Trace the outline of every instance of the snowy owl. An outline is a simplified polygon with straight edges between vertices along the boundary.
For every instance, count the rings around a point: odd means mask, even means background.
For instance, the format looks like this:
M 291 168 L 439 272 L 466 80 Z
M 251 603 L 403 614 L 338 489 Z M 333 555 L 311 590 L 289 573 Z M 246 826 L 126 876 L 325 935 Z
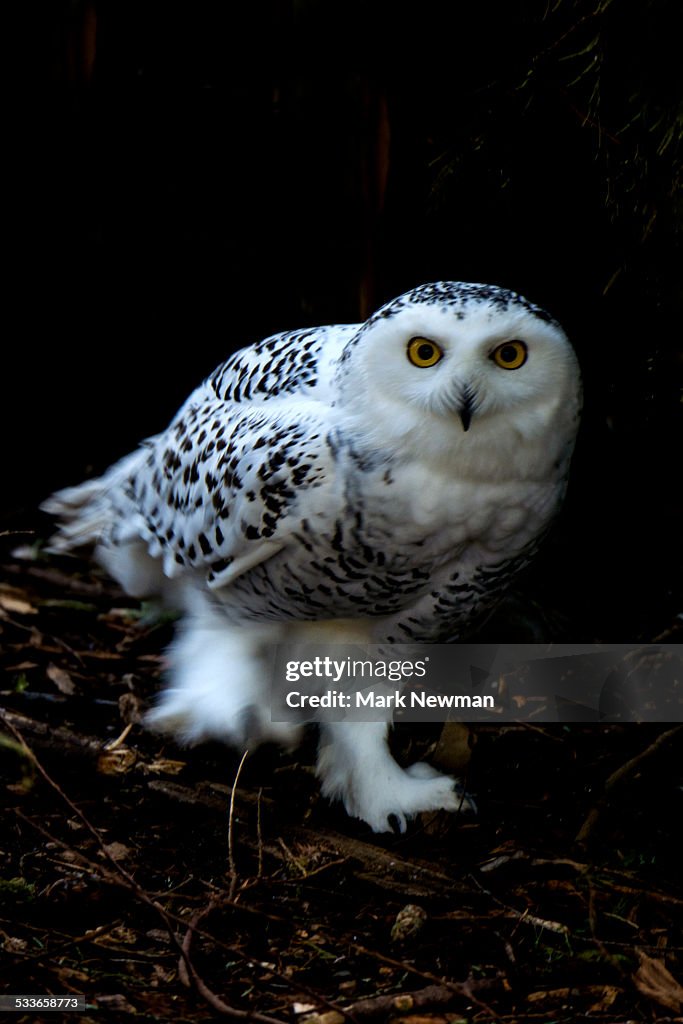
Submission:
M 292 743 L 295 726 L 271 721 L 261 656 L 264 646 L 293 635 L 313 641 L 352 636 L 373 643 L 451 642 L 468 633 L 497 602 L 515 574 L 527 564 L 562 501 L 579 418 L 580 380 L 576 358 L 563 330 L 548 313 L 516 293 L 491 285 L 439 282 L 418 287 L 387 303 L 364 323 L 297 330 L 272 336 L 236 352 L 193 392 L 167 428 L 96 479 L 55 494 L 44 507 L 62 520 L 51 547 L 59 552 L 94 543 L 96 558 L 133 597 L 160 596 L 184 615 L 170 653 L 169 685 L 148 717 L 150 725 L 190 743 L 213 737 L 241 746 L 265 739 Z M 403 770 L 388 752 L 386 723 L 323 723 L 317 769 L 325 796 L 341 799 L 348 813 L 367 822 L 375 831 L 404 830 L 409 817 L 423 811 L 458 808 L 456 782 L 421 763 Z

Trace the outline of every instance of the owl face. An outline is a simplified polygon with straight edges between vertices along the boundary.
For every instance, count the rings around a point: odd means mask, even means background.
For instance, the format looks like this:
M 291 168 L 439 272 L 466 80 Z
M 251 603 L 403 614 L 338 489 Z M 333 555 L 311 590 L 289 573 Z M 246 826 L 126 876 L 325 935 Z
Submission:
M 545 430 L 559 409 L 576 403 L 579 376 L 575 355 L 562 329 L 547 314 L 518 295 L 493 287 L 445 282 L 415 290 L 385 306 L 367 322 L 349 346 L 349 357 L 361 372 L 366 398 L 402 406 L 403 416 L 410 410 L 423 419 L 434 417 L 442 428 L 455 435 L 488 433 L 493 425 L 516 430 L 524 435 Z

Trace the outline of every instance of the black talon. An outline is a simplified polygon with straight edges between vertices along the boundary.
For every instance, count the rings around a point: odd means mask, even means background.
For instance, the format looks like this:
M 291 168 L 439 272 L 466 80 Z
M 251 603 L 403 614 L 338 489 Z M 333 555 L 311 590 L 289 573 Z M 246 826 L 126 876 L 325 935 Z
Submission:
M 478 815 L 478 808 L 476 802 L 460 781 L 456 779 L 454 790 L 456 796 L 459 800 L 460 804 L 456 811 L 457 814 Z
M 387 820 L 390 827 L 393 832 L 398 835 L 401 834 L 400 822 L 396 814 L 393 813 L 389 815 Z

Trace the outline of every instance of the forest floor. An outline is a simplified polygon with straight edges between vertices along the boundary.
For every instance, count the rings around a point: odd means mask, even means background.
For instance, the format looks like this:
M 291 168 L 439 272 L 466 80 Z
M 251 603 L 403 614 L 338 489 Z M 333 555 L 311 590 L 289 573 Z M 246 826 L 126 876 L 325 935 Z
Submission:
M 26 1011 L 6 1015 L 17 1022 L 73 1020 L 209 1021 L 225 1016 L 264 1022 L 450 1024 L 479 1021 L 683 1021 L 683 767 L 681 727 L 659 724 L 524 724 L 399 728 L 394 735 L 396 756 L 409 761 L 425 756 L 459 771 L 480 806 L 478 816 L 426 815 L 401 836 L 377 836 L 320 797 L 313 772 L 314 734 L 293 755 L 264 747 L 245 759 L 218 744 L 186 749 L 145 731 L 139 721 L 158 690 L 172 623 L 146 621 L 144 610 L 85 564 L 71 560 L 18 560 L 8 557 L 0 570 L 0 657 L 3 671 L 0 743 L 4 825 L 0 837 L 0 939 L 5 967 L 3 993 L 87 997 L 83 1013 Z

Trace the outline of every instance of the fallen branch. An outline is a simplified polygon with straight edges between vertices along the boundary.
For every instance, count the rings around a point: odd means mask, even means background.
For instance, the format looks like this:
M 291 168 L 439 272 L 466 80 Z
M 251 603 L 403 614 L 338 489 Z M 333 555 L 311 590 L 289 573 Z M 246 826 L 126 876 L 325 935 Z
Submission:
M 424 1010 L 449 1007 L 465 998 L 477 1001 L 475 993 L 500 988 L 500 979 L 473 979 L 457 985 L 457 992 L 452 985 L 433 984 L 417 991 L 405 993 L 382 995 L 357 1001 L 347 1008 L 360 1021 L 369 1021 L 377 1018 L 403 1014 L 413 1014 Z
M 662 748 L 683 731 L 683 725 L 679 724 L 661 734 L 646 748 L 612 773 L 605 782 L 602 794 L 590 810 L 576 836 L 575 842 L 580 845 L 587 844 L 603 812 L 609 804 L 609 798 L 617 788 L 640 769 L 644 763 L 660 752 Z
M 28 734 L 33 742 L 38 746 L 48 751 L 84 757 L 90 761 L 96 761 L 101 756 L 103 749 L 102 742 L 90 737 L 80 735 L 64 727 L 54 727 L 45 722 L 37 721 L 20 713 L 0 708 L 0 718 L 11 731 L 15 729 L 21 731 L 22 736 Z

